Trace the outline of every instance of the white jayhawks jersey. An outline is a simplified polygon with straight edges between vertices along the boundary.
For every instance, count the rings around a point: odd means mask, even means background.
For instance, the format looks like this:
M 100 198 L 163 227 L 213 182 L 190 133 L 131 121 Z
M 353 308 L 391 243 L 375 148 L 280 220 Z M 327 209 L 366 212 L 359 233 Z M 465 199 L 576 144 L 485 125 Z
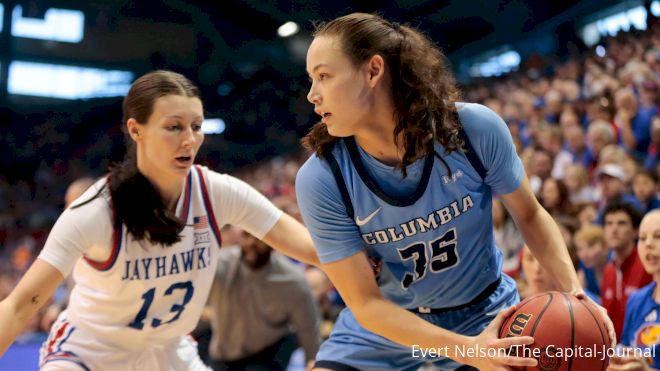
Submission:
M 234 224 L 262 239 L 283 213 L 251 187 L 238 179 L 195 166 L 187 178 L 176 209 L 177 216 L 185 221 L 186 226 L 181 233 L 181 241 L 171 246 L 154 245 L 146 241 L 135 241 L 124 226 L 114 226 L 109 192 L 106 187 L 101 196 L 82 206 L 67 209 L 56 223 L 39 258 L 58 268 L 65 276 L 73 269 L 73 276 L 76 283 L 71 295 L 67 316 L 71 324 L 95 335 L 99 340 L 122 349 L 134 351 L 146 346 L 166 343 L 178 336 L 187 334 L 195 328 L 207 299 L 216 269 L 217 253 L 221 243 L 220 228 L 226 224 Z M 89 199 L 106 183 L 105 179 L 92 186 L 73 206 Z

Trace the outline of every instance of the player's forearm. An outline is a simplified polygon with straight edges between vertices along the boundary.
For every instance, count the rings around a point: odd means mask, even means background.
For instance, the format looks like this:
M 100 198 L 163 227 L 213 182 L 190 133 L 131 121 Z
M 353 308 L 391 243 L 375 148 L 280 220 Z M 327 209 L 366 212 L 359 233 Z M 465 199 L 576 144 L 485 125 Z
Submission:
M 313 242 L 309 233 L 305 227 L 296 220 L 287 214 L 283 214 L 279 221 L 275 225 L 266 235 L 262 240 L 267 244 L 274 248 L 283 254 L 310 265 L 319 266 L 320 264 Z
M 9 346 L 22 330 L 26 324 L 37 312 L 45 303 L 49 301 L 56 289 L 64 279 L 60 271 L 45 261 L 38 258 L 32 265 L 21 279 L 10 295 L 0 303 L 0 354 L 4 353 Z
M 555 279 L 561 290 L 571 292 L 582 289 L 580 284 L 574 267 L 570 258 L 566 244 L 556 223 L 545 209 L 539 207 L 527 220 L 517 220 L 517 225 L 523 236 L 525 242 L 531 251 L 541 264 L 551 275 Z
M 320 264 L 311 240 L 307 242 L 302 236 L 300 240 L 293 239 L 287 243 L 277 244 L 268 244 L 281 253 L 292 258 L 304 263 L 318 267 Z
M 0 357 L 2 356 L 22 330 L 30 318 L 36 313 L 36 309 L 33 311 L 23 311 L 23 313 L 18 312 L 12 301 L 8 298 L 0 302 Z
M 352 309 L 359 323 L 367 329 L 394 342 L 411 347 L 411 356 L 415 351 L 419 356 L 422 351 L 432 350 L 442 356 L 446 356 L 459 362 L 464 363 L 458 357 L 457 351 L 468 348 L 470 338 L 447 330 L 427 322 L 411 312 L 404 309 L 385 299 L 379 299 L 363 304 L 361 308 Z

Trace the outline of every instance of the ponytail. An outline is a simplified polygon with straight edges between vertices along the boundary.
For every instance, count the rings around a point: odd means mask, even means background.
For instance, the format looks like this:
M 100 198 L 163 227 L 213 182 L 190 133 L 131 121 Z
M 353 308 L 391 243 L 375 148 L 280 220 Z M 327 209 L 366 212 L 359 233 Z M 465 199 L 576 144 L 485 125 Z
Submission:
M 186 224 L 166 208 L 158 192 L 147 178 L 139 172 L 134 159 L 129 157 L 123 162 L 112 169 L 109 178 L 108 183 L 114 209 L 114 225 L 126 225 L 128 231 L 137 241 L 146 239 L 151 243 L 169 246 L 182 240 L 180 234 Z

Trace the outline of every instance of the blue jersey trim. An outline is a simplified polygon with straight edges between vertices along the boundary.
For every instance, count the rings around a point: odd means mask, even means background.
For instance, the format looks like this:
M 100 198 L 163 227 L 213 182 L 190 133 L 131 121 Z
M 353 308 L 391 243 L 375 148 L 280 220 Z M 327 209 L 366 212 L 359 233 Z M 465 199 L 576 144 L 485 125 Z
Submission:
M 383 200 L 394 206 L 408 206 L 414 204 L 423 194 L 426 189 L 434 161 L 433 154 L 428 154 L 424 166 L 422 178 L 416 190 L 410 195 L 398 197 L 388 195 L 369 175 L 361 160 L 358 148 L 353 136 L 344 140 L 352 162 L 360 177 L 370 190 Z M 343 201 L 348 215 L 352 220 L 354 217 L 354 208 L 339 165 L 331 150 L 324 152 L 324 157 L 338 186 Z M 465 150 L 462 151 L 472 166 L 484 182 L 487 175 L 487 170 L 477 155 L 475 150 L 465 130 L 458 114 L 458 112 L 454 112 L 454 116 L 460 127 L 458 135 L 464 142 Z M 448 169 L 450 173 L 452 169 Z
M 332 174 L 340 192 L 347 213 L 350 218 L 354 220 L 354 208 L 348 191 L 339 165 L 331 150 L 328 150 L 324 155 L 325 160 L 329 164 Z

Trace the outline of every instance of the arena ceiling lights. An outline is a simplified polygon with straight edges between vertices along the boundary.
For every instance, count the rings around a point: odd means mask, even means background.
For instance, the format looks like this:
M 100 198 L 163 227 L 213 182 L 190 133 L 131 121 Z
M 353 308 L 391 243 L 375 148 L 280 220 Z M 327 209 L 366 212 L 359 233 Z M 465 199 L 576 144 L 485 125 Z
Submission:
M 83 99 L 124 96 L 127 92 L 134 77 L 133 73 L 128 71 L 110 70 L 71 65 L 66 65 L 15 60 L 9 62 L 9 72 L 7 89 L 10 94 L 61 99 Z M 16 37 L 68 43 L 79 43 L 83 40 L 85 15 L 82 11 L 67 9 L 50 8 L 45 11 L 43 19 L 24 16 L 23 7 L 17 4 L 12 11 L 12 17 L 11 36 Z M 0 2 L 0 31 L 2 31 L 2 23 L 4 7 Z

